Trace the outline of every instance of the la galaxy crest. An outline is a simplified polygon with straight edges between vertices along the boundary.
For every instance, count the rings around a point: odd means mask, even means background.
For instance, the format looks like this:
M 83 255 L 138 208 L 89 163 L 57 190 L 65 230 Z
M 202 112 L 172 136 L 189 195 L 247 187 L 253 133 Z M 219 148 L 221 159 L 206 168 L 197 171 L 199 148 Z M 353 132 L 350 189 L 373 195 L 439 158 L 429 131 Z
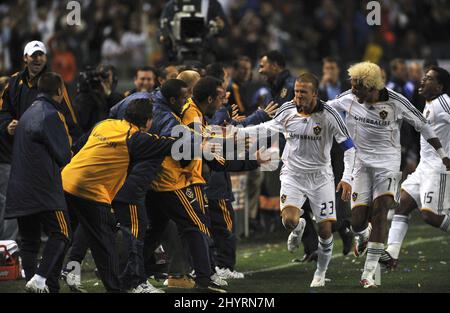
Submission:
M 194 198 L 194 194 L 191 188 L 187 188 L 186 191 L 186 193 L 187 197 L 192 198 L 190 199 Z
M 379 112 L 379 115 L 382 120 L 385 120 L 387 118 L 388 114 L 389 113 L 385 110 L 383 110 Z
M 359 193 L 353 192 L 352 195 L 352 200 L 355 201 L 357 200 L 358 194 Z
M 287 195 L 285 194 L 284 193 L 281 197 L 281 203 L 285 203 L 286 199 L 287 199 Z
M 319 125 L 315 125 L 317 126 L 313 127 L 313 131 L 316 136 L 320 134 L 322 129 L 321 128 Z

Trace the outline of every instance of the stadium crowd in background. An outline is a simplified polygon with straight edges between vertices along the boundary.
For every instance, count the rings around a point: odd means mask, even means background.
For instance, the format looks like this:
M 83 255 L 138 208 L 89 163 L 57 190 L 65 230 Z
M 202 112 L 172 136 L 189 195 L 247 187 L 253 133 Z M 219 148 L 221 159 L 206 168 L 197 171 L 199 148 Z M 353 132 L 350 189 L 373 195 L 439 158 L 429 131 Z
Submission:
M 425 106 L 422 77 L 431 69 L 440 73 L 434 86 L 448 114 L 448 77 L 435 68 L 436 59 L 450 59 L 446 46 L 450 24 L 450 7 L 439 1 L 383 1 L 381 26 L 369 26 L 366 21 L 366 1 L 271 1 L 211 0 L 207 19 L 214 31 L 208 37 L 208 53 L 205 57 L 190 45 L 187 54 L 173 55 L 166 45 L 165 29 L 159 29 L 160 17 L 177 7 L 176 0 L 165 2 L 148 0 L 128 1 L 81 1 L 81 25 L 69 26 L 66 19 L 68 11 L 61 1 L 2 1 L 0 12 L 0 139 L 0 239 L 18 239 L 22 250 L 32 255 L 26 262 L 27 289 L 33 292 L 58 291 L 54 269 L 59 274 L 67 239 L 71 241 L 68 264 L 64 267 L 63 276 L 72 291 L 84 292 L 80 276 L 72 273 L 69 264 L 82 262 L 87 250 L 91 248 L 102 281 L 107 291 L 161 292 L 145 280 L 149 275 L 166 277 L 168 287 L 193 288 L 209 292 L 224 292 L 228 279 L 239 279 L 245 276 L 236 270 L 236 230 L 229 172 L 243 172 L 246 176 L 251 239 L 285 228 L 291 231 L 287 247 L 293 251 L 302 239 L 305 254 L 299 261 L 319 261 L 311 287 L 323 287 L 333 245 L 333 232 L 338 232 L 343 241 L 343 255 L 350 253 L 354 234 L 357 235 L 355 255 L 362 255 L 370 247 L 361 284 L 373 287 L 373 270 L 379 259 L 392 267 L 398 259 L 398 250 L 392 248 L 392 235 L 388 255 L 382 248 L 385 210 L 392 207 L 390 199 L 377 206 L 373 216 L 366 214 L 355 222 L 355 210 L 350 214 L 349 194 L 337 194 L 328 213 L 324 215 L 317 200 L 300 203 L 291 220 L 280 217 L 280 210 L 286 206 L 280 186 L 283 162 L 273 171 L 261 171 L 263 149 L 255 153 L 256 160 L 248 160 L 252 150 L 248 147 L 245 160 L 233 161 L 215 156 L 213 160 L 177 161 L 167 154 L 172 129 L 182 125 L 207 142 L 212 136 L 207 130 L 211 124 L 224 127 L 250 126 L 302 113 L 304 120 L 324 109 L 324 101 L 335 104 L 349 99 L 362 90 L 380 93 L 379 101 L 391 96 L 409 110 L 405 115 L 414 125 L 401 124 L 401 168 L 405 177 L 420 164 L 420 135 L 415 129 L 429 129 L 420 113 Z M 14 222 L 17 196 L 15 177 L 9 178 L 14 151 L 21 151 L 16 130 L 25 141 L 41 137 L 24 136 L 20 121 L 27 109 L 42 98 L 39 80 L 50 72 L 58 73 L 64 84 L 49 95 L 62 98 L 52 102 L 65 126 L 72 145 L 72 160 L 65 168 L 62 179 L 68 210 L 57 211 L 52 205 L 47 211 L 56 212 L 58 224 L 41 218 L 49 237 L 46 249 L 47 263 L 37 271 L 32 269 L 38 248 L 36 232 L 29 239 L 23 231 L 24 219 Z M 326 180 L 330 190 L 339 185 L 344 169 L 345 156 L 338 144 L 350 139 L 342 124 L 352 116 L 348 109 L 326 107 L 335 124 L 329 129 L 340 129 L 339 138 L 327 137 L 331 155 L 322 165 L 332 164 L 334 179 Z M 377 63 L 376 86 L 359 72 L 350 81 L 345 68 L 360 61 Z M 87 166 L 96 167 L 96 162 L 120 165 L 120 175 L 104 172 L 92 177 L 66 174 Z M 115 255 L 116 218 L 122 231 L 124 256 Z M 271 138 L 269 150 L 282 154 L 287 140 L 282 135 L 279 141 Z M 142 141 L 157 145 L 165 140 L 169 141 L 157 154 L 144 150 Z M 396 210 L 395 221 L 405 223 L 403 208 Z M 443 142 L 444 152 L 433 142 L 440 158 L 446 159 L 447 145 Z M 447 219 L 431 224 L 448 232 Z M 351 204 L 355 204 L 365 191 L 353 191 Z M 152 105 L 152 112 L 136 112 L 137 107 Z M 120 148 L 120 157 L 106 152 L 111 147 Z M 65 237 L 59 244 L 55 238 L 59 230 Z M 155 260 L 164 249 L 170 257 Z M 140 191 L 139 196 L 129 192 L 130 185 Z M 88 217 L 82 206 L 94 208 Z M 312 128 L 317 137 L 324 128 Z M 359 103 L 373 98 L 358 96 Z M 100 149 L 104 155 L 98 160 L 96 149 Z M 127 144 L 120 147 L 121 137 L 126 138 Z M 169 265 L 158 269 L 157 262 Z M 387 112 L 379 114 L 384 122 Z M 376 229 L 369 240 L 372 225 Z M 62 169 L 66 161 L 57 163 Z M 301 191 L 310 196 L 303 185 Z M 101 141 L 101 148 L 92 143 Z M 311 112 L 304 108 L 312 104 Z M 254 143 L 259 150 L 263 144 Z

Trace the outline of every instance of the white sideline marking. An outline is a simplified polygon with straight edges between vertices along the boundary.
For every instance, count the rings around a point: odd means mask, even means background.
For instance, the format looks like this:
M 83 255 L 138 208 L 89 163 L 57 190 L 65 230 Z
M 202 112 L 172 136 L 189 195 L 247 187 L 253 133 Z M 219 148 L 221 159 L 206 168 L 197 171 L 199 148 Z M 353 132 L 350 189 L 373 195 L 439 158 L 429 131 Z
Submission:
M 267 272 L 283 269 L 288 268 L 293 266 L 297 266 L 302 263 L 291 263 L 293 262 L 285 264 L 257 270 L 244 272 L 245 275 L 249 275 L 258 273 Z M 417 239 L 404 244 L 403 247 L 407 247 L 414 246 L 420 244 L 444 240 L 450 238 L 447 236 L 441 236 L 437 237 L 424 239 Z M 334 254 L 332 255 L 332 259 L 343 257 L 343 253 L 337 253 L 339 254 Z

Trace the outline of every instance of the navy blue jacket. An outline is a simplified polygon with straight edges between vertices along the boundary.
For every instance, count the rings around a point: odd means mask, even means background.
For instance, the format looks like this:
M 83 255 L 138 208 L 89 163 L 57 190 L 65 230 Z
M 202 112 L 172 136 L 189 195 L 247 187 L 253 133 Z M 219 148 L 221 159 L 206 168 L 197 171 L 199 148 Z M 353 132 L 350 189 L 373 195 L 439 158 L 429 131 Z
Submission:
M 232 192 L 232 188 L 230 174 L 227 172 L 237 172 L 255 169 L 259 166 L 256 160 L 226 160 L 224 169 L 218 171 L 212 167 L 205 190 L 208 199 L 223 199 L 231 201 L 234 201 L 234 197 Z M 235 125 L 238 124 L 232 120 L 227 107 L 223 107 L 216 112 L 213 118 L 209 120 L 209 124 L 217 125 L 221 125 L 225 122 Z M 271 118 L 262 110 L 258 110 L 249 116 L 241 123 L 243 126 L 256 125 L 269 120 Z
M 159 90 L 154 94 L 153 113 L 153 120 L 150 132 L 158 134 L 162 136 L 170 136 L 173 128 L 174 127 L 181 124 L 181 118 L 174 113 L 170 108 L 166 99 Z
M 117 103 L 110 109 L 109 118 L 117 119 L 121 119 L 125 116 L 125 111 L 129 104 L 132 100 L 141 99 L 145 99 L 150 98 L 152 97 L 152 93 L 146 92 L 137 92 L 128 96 Z
M 7 191 L 5 218 L 14 218 L 33 214 L 45 211 L 66 210 L 66 203 L 62 186 L 61 169 L 71 161 L 71 142 L 63 114 L 56 109 L 60 106 L 48 96 L 40 94 L 30 107 L 21 117 L 15 132 L 13 150 L 13 157 L 10 178 Z
M 126 180 L 114 199 L 115 202 L 119 202 L 138 205 L 144 207 L 145 205 L 145 196 L 151 182 L 159 170 L 164 159 L 165 155 L 161 155 L 161 159 L 155 159 L 143 161 L 130 166 Z M 117 119 L 122 118 L 129 103 L 134 99 L 154 97 L 153 110 L 153 120 L 151 133 L 170 135 L 172 126 L 180 124 L 166 104 L 166 100 L 159 91 L 153 93 L 141 92 L 133 94 L 124 99 L 112 108 L 109 116 Z
M 46 72 L 46 68 L 34 79 L 32 85 L 28 80 L 28 69 L 12 75 L 4 92 L 0 100 L 0 163 L 11 163 L 12 153 L 12 149 L 14 137 L 7 133 L 7 125 L 14 119 L 19 120 L 24 113 L 34 101 L 38 95 L 37 84 L 40 75 Z M 82 135 L 82 133 L 77 121 L 77 117 L 67 93 L 64 87 L 64 100 L 60 103 L 55 103 L 56 108 L 64 115 L 70 134 L 74 142 Z
M 291 101 L 294 97 L 294 86 L 296 78 L 290 74 L 289 70 L 285 69 L 277 75 L 273 81 L 268 81 L 270 88 L 272 98 L 271 100 L 278 103 L 279 107 L 286 102 Z

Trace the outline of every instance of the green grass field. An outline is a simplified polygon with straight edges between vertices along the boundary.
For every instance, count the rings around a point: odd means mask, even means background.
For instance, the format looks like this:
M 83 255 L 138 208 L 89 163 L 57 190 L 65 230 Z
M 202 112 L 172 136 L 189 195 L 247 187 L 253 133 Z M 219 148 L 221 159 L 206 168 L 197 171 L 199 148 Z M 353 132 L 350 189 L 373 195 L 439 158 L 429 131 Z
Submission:
M 288 233 L 274 234 L 269 238 L 254 240 L 244 240 L 239 243 L 237 269 L 246 273 L 246 279 L 229 281 L 228 291 L 239 293 L 295 293 L 328 292 L 348 293 L 359 292 L 381 292 L 385 293 L 414 292 L 450 292 L 450 237 L 445 233 L 423 223 L 414 215 L 403 247 L 398 268 L 392 272 L 382 272 L 381 287 L 367 290 L 359 286 L 359 281 L 365 258 L 356 258 L 351 255 L 344 257 L 341 253 L 343 244 L 336 233 L 333 257 L 326 277 L 332 280 L 324 288 L 312 290 L 309 286 L 315 269 L 315 263 L 304 264 L 291 262 L 292 259 L 302 255 L 302 247 L 297 254 L 292 254 L 287 251 L 285 243 Z M 82 280 L 88 292 L 104 292 L 103 286 L 96 278 L 93 272 L 93 260 L 90 258 L 84 263 Z M 20 280 L 11 282 L 0 282 L 0 292 L 22 292 L 26 281 Z M 152 282 L 156 286 L 162 286 L 162 282 Z M 166 292 L 187 292 L 173 289 Z M 69 292 L 63 284 L 62 292 Z

